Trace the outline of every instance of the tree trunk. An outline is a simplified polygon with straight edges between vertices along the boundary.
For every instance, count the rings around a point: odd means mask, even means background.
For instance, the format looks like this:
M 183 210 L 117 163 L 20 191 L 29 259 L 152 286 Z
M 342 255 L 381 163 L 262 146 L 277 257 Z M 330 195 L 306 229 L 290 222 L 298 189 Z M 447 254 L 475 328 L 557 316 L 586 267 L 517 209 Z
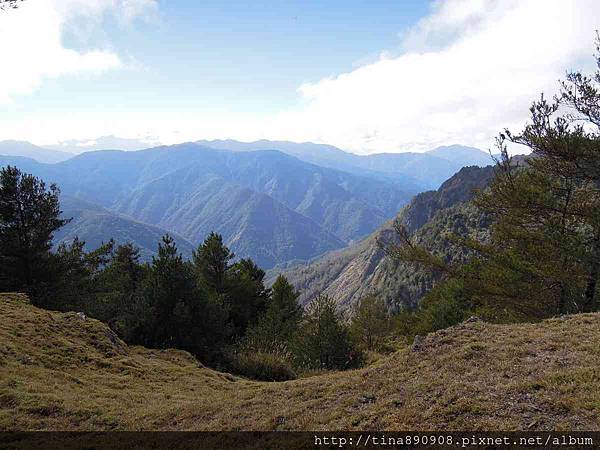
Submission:
M 590 267 L 589 273 L 587 278 L 587 282 L 583 307 L 583 312 L 589 312 L 593 310 L 596 302 L 596 292 L 598 277 L 600 273 L 600 232 L 596 235 L 592 252 L 593 258 Z

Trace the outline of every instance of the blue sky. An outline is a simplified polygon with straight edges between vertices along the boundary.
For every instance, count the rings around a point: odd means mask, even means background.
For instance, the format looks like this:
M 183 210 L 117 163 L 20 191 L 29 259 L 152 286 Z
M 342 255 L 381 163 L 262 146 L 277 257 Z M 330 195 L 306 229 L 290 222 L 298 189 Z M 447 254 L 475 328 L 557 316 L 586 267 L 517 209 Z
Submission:
M 38 93 L 31 103 L 48 108 L 63 108 L 118 107 L 128 109 L 159 107 L 177 111 L 190 110 L 230 109 L 255 112 L 272 111 L 295 104 L 297 98 L 296 89 L 299 85 L 347 71 L 368 59 L 376 58 L 381 49 L 397 47 L 400 43 L 399 33 L 408 28 L 427 12 L 427 1 L 386 1 L 378 2 L 356 1 L 299 1 L 257 2 L 237 1 L 227 2 L 186 0 L 161 3 L 159 12 L 143 20 L 138 18 L 133 26 L 122 26 L 115 17 L 105 15 L 103 26 L 96 26 L 83 41 L 76 29 L 65 34 L 64 43 L 69 48 L 107 47 L 123 57 L 133 68 L 112 72 L 96 79 L 57 79 Z
M 443 144 L 460 143 L 485 147 L 504 126 L 520 126 L 526 118 L 528 104 L 542 92 L 552 93 L 567 69 L 591 67 L 594 27 L 600 18 L 599 1 L 576 0 L 572 2 L 527 0 L 367 1 L 289 1 L 265 2 L 168 0 L 26 0 L 21 9 L 0 13 L 0 38 L 14 42 L 14 47 L 2 55 L 6 69 L 0 75 L 0 139 L 26 139 L 39 144 L 54 143 L 69 139 L 91 140 L 106 134 L 166 143 L 205 138 L 270 139 L 308 140 L 328 143 L 358 152 L 424 150 Z M 547 35 L 559 25 L 563 34 Z

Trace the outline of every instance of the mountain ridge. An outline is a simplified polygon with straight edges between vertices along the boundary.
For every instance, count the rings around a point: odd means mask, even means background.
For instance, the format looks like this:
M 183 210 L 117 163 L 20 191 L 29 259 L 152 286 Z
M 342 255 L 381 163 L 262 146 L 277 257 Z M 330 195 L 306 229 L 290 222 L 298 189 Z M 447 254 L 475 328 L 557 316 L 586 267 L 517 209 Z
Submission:
M 213 148 L 236 151 L 252 151 L 272 149 L 278 150 L 312 163 L 326 167 L 334 167 L 354 173 L 374 175 L 404 183 L 404 188 L 417 187 L 421 190 L 437 189 L 441 183 L 447 179 L 462 167 L 472 165 L 484 166 L 493 164 L 492 157 L 487 153 L 473 147 L 458 145 L 444 146 L 420 153 L 411 152 L 391 153 L 375 153 L 367 155 L 360 155 L 348 152 L 333 146 L 325 144 L 317 144 L 309 142 L 297 143 L 286 141 L 274 141 L 262 140 L 251 142 L 243 142 L 232 140 L 202 140 L 195 142 Z M 417 165 L 422 169 L 431 167 L 427 170 L 414 171 Z
M 194 142 L 135 151 L 101 150 L 83 153 L 56 164 L 46 164 L 19 157 L 0 157 L 0 163 L 17 165 L 25 171 L 58 184 L 64 194 L 86 200 L 138 221 L 176 233 L 196 245 L 211 231 L 222 232 L 226 243 L 241 257 L 256 257 L 268 269 L 278 264 L 296 260 L 309 260 L 326 252 L 352 244 L 367 236 L 396 214 L 416 192 L 401 189 L 398 181 L 391 181 L 381 169 L 390 166 L 389 158 L 404 160 L 404 169 L 432 178 L 418 154 L 390 155 L 382 154 L 371 157 L 368 167 L 359 168 L 353 173 L 321 166 L 275 149 L 237 152 L 225 149 L 213 149 Z M 351 158 L 363 158 L 326 145 L 328 153 Z M 323 146 L 310 144 L 305 152 L 321 154 Z M 296 150 L 305 144 L 276 143 L 281 146 L 285 144 Z M 267 141 L 259 141 L 258 147 L 272 143 Z M 260 209 L 268 220 L 256 214 Z M 461 148 L 468 153 L 479 150 Z M 432 157 L 437 165 L 442 158 Z M 89 219 L 87 229 L 92 229 Z
M 1 157 L 0 163 L 17 165 L 25 171 L 58 184 L 63 193 L 95 203 L 143 222 L 178 233 L 196 245 L 211 231 L 223 232 L 225 240 L 240 257 L 257 257 L 266 268 L 291 259 L 309 259 L 371 232 L 402 206 L 412 196 L 388 182 L 370 179 L 314 165 L 277 151 L 255 152 L 243 154 L 211 149 L 192 144 L 184 144 L 177 146 L 155 148 L 137 152 L 101 151 L 85 153 L 58 164 L 43 164 L 29 159 L 14 157 Z M 247 210 L 248 205 L 265 210 L 265 219 Z M 229 219 L 225 215 L 238 217 L 238 225 L 224 229 Z M 259 223 L 268 227 L 264 233 L 260 230 Z M 200 225 L 199 213 L 207 226 Z M 229 195 L 219 192 L 219 184 Z M 242 231 L 247 243 L 238 237 Z M 250 203 L 244 205 L 241 198 L 246 198 Z M 243 224 L 251 218 L 252 223 Z

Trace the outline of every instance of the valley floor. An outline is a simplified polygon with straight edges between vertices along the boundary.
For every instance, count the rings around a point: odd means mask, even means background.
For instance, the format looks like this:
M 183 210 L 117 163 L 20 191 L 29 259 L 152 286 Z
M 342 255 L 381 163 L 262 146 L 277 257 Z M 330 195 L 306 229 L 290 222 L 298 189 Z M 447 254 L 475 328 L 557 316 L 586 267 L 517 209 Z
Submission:
M 399 351 L 367 368 L 278 383 L 254 382 L 205 368 L 186 352 L 172 350 L 152 350 L 124 345 L 103 323 L 74 314 L 45 311 L 31 306 L 23 295 L 0 293 L 0 430 L 110 430 L 365 430 L 600 430 L 600 314 L 574 315 L 533 324 L 491 325 L 474 320 L 427 336 L 418 346 Z

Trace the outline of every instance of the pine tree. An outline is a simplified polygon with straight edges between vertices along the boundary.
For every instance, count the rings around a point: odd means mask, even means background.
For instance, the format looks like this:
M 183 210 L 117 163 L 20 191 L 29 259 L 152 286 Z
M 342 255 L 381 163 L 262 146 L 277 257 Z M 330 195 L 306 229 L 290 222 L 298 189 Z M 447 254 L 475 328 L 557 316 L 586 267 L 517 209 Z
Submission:
M 193 254 L 193 261 L 199 275 L 207 286 L 219 294 L 223 294 L 226 290 L 226 278 L 227 272 L 230 266 L 230 262 L 235 256 L 223 243 L 222 235 L 212 232 Z
M 129 340 L 134 340 L 144 323 L 144 318 L 146 314 L 143 310 L 146 306 L 142 296 L 142 287 L 148 272 L 148 265 L 140 262 L 139 250 L 131 242 L 117 247 L 102 273 L 98 282 L 101 292 L 99 302 L 99 318 L 107 323 L 121 336 Z
M 308 307 L 303 321 L 294 338 L 292 349 L 298 366 L 316 369 L 345 369 L 359 365 L 361 357 L 351 341 L 347 327 L 342 323 L 336 311 L 335 302 L 330 297 L 319 295 Z
M 69 221 L 60 218 L 59 199 L 59 189 L 53 184 L 47 189 L 45 183 L 32 175 L 24 174 L 15 167 L 7 166 L 0 171 L 0 290 L 28 292 L 34 302 L 40 304 L 42 298 L 46 298 L 50 280 L 50 254 L 53 233 Z
M 82 311 L 91 316 L 104 321 L 108 316 L 104 312 L 101 297 L 105 288 L 101 279 L 105 268 L 112 256 L 114 241 L 111 240 L 107 243 L 90 252 L 85 252 L 85 242 L 76 237 L 69 243 L 61 243 L 51 258 L 51 268 L 53 281 L 51 294 L 45 303 L 46 307 L 63 310 L 73 310 Z
M 283 347 L 287 347 L 292 337 L 297 331 L 303 315 L 303 311 L 298 302 L 299 294 L 283 275 L 279 275 L 271 289 L 271 293 L 265 313 L 260 318 L 257 324 L 249 330 L 247 340 L 253 349 L 266 352 L 281 351 Z
M 242 259 L 229 268 L 227 275 L 227 289 L 225 298 L 229 307 L 230 317 L 234 327 L 237 336 L 242 336 L 246 331 L 249 326 L 255 324 L 260 316 L 264 313 L 268 298 L 268 291 L 264 285 L 265 272 L 261 269 L 250 259 Z
M 183 261 L 182 256 L 178 252 L 175 242 L 171 236 L 165 235 L 158 247 L 158 256 L 153 258 L 149 276 L 147 281 L 144 295 L 152 310 L 152 322 L 148 328 L 152 331 L 147 337 L 149 345 L 154 345 L 163 347 L 175 345 L 182 330 L 178 328 L 175 311 L 178 304 L 187 305 L 192 305 L 198 294 L 191 267 Z
M 351 335 L 366 349 L 371 351 L 380 349 L 385 339 L 391 333 L 391 323 L 388 311 L 383 301 L 374 295 L 369 295 L 361 300 L 353 316 L 350 331 Z

